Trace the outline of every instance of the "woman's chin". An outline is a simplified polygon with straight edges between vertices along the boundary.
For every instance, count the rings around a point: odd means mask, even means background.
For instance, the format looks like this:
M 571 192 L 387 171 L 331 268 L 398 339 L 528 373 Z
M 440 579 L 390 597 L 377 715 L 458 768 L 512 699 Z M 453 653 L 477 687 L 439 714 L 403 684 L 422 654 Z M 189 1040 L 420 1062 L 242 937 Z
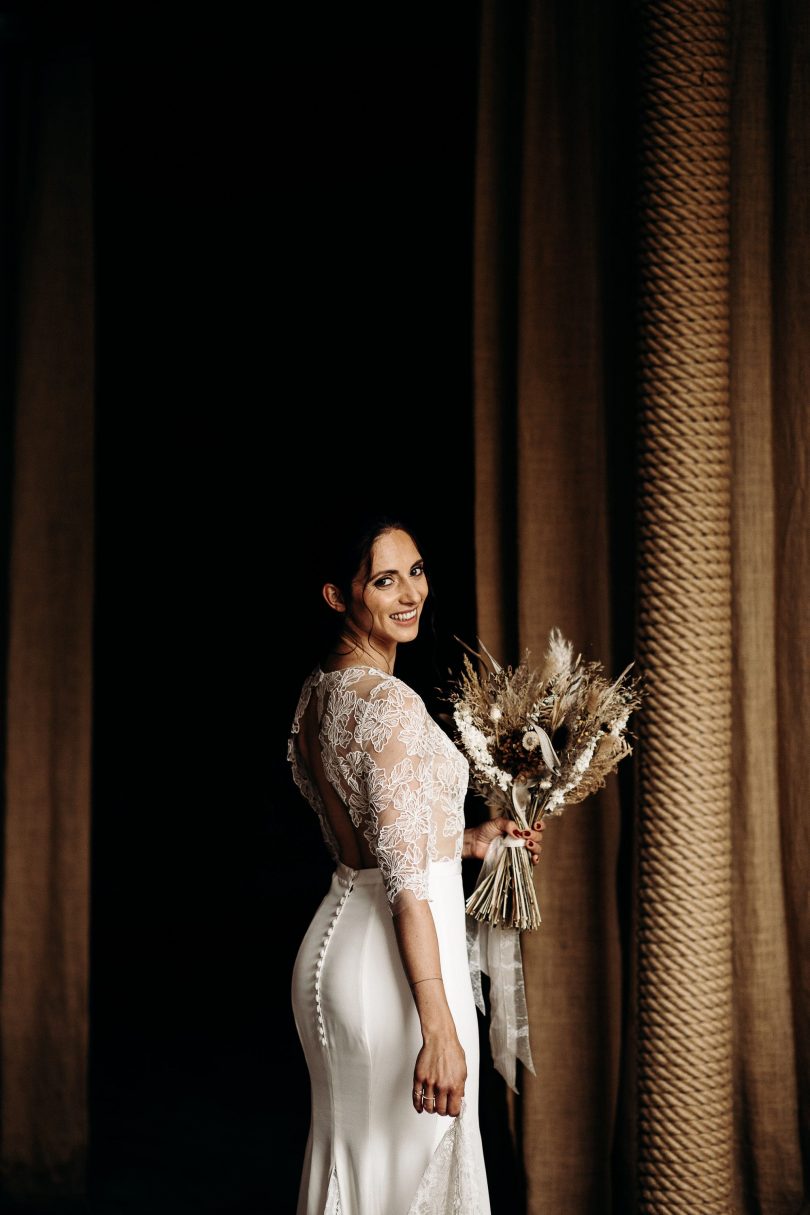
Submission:
M 418 634 L 419 628 L 419 622 L 418 619 L 413 622 L 408 624 L 408 626 L 397 626 L 395 635 L 392 638 L 401 644 L 415 640 Z

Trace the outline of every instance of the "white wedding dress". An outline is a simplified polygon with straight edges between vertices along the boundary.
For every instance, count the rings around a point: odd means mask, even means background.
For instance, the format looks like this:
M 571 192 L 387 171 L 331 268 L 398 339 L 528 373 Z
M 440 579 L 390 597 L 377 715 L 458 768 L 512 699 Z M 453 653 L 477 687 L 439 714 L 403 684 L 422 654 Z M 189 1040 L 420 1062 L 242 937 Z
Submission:
M 490 1208 L 478 1120 L 478 1028 L 468 963 L 461 862 L 468 763 L 428 713 L 421 699 L 399 679 L 366 666 L 325 673 L 318 668 L 305 682 L 295 714 L 288 750 L 295 782 L 319 816 L 324 837 L 336 864 L 333 879 L 299 949 L 293 975 L 293 1009 L 310 1076 L 312 1115 L 298 1202 L 298 1215 L 489 1215 Z M 411 1098 L 414 1064 L 422 1043 L 418 1016 L 397 947 L 392 913 L 412 898 L 428 899 L 436 926 L 444 985 L 468 1068 L 463 1110 L 457 1119 L 415 1111 Z M 341 863 L 325 807 L 296 747 L 302 718 L 315 695 L 324 773 L 369 844 L 380 868 L 352 869 Z

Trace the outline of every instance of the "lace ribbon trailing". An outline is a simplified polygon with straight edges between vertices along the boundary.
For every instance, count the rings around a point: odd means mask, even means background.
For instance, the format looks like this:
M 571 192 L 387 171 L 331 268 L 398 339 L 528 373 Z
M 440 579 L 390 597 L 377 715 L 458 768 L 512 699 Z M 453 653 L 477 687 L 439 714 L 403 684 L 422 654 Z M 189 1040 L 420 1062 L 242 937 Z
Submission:
M 494 1066 L 516 1093 L 516 1066 L 518 1058 L 532 1075 L 536 1075 L 530 1049 L 528 1021 L 519 930 L 490 924 L 467 917 L 467 942 L 471 976 L 475 1002 L 482 1014 L 487 1015 L 480 974 L 487 974 L 490 980 L 490 1041 Z M 504 847 L 515 846 L 511 838 L 497 837 L 490 844 L 482 865 L 479 881 L 494 867 Z

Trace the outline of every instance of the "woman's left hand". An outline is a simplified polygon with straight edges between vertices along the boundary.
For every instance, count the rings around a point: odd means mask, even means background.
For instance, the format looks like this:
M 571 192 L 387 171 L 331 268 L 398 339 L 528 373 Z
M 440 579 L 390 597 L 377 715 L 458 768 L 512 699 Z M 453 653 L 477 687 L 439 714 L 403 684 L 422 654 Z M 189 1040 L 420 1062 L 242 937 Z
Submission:
M 532 864 L 538 864 L 542 850 L 541 837 L 546 824 L 542 819 L 536 824 L 532 824 L 529 830 L 524 832 L 509 818 L 502 816 L 483 822 L 477 827 L 465 828 L 462 857 L 483 859 L 493 839 L 500 835 L 509 835 L 516 839 L 522 839 L 531 856 Z

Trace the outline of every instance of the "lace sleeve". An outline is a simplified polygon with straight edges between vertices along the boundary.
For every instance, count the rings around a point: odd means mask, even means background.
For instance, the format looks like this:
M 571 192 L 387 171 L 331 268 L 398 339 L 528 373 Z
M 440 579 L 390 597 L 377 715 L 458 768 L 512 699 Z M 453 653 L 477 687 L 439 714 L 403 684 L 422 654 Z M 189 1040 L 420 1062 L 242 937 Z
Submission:
M 419 697 L 398 680 L 383 681 L 372 690 L 359 716 L 355 738 L 361 749 L 357 756 L 367 795 L 367 820 L 365 834 L 377 858 L 393 914 L 398 914 L 412 900 L 428 899 L 428 866 L 432 850 L 433 820 L 431 800 L 431 775 L 426 709 Z

